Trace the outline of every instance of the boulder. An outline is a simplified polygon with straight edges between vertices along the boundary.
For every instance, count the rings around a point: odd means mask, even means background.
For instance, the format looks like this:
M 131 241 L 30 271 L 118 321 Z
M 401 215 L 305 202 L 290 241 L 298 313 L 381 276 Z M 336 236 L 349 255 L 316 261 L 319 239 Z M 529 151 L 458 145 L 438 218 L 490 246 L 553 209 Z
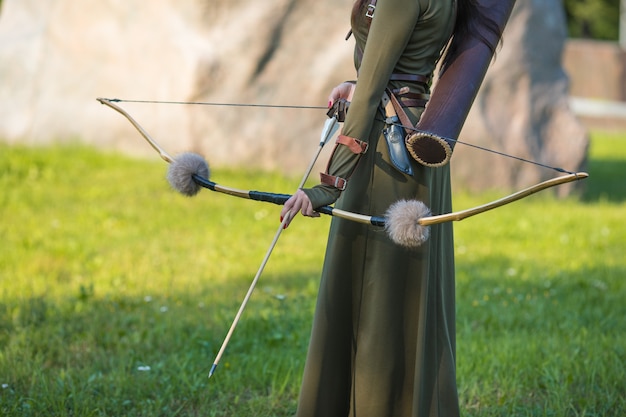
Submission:
M 157 156 L 127 121 L 95 100 L 100 97 L 148 101 L 202 102 L 238 104 L 265 104 L 288 107 L 227 106 L 142 103 L 119 103 L 171 154 L 190 150 L 204 154 L 212 166 L 241 166 L 280 170 L 296 174 L 303 171 L 316 149 L 325 114 L 328 92 L 338 82 L 355 77 L 352 61 L 352 40 L 345 42 L 352 0 L 269 0 L 262 2 L 235 0 L 162 0 L 150 2 L 138 0 L 115 1 L 87 0 L 4 0 L 0 16 L 0 139 L 10 143 L 42 144 L 60 141 L 76 141 L 138 155 Z M 576 170 L 584 165 L 588 138 L 568 107 L 568 82 L 560 61 L 565 35 L 565 25 L 561 3 L 556 0 L 519 0 L 497 56 L 459 139 L 525 158 Z M 459 145 L 452 160 L 454 174 L 459 183 L 476 189 L 526 186 L 552 175 L 551 171 Z M 320 157 L 317 170 L 321 170 L 330 152 L 330 145 Z M 315 109 L 292 108 L 288 106 L 320 107 Z

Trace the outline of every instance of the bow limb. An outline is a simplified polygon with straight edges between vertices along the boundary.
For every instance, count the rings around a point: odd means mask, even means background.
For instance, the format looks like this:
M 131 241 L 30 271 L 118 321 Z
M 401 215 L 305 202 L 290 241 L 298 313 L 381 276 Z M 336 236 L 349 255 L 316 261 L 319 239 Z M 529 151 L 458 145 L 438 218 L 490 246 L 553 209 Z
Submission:
M 138 131 L 151 146 L 155 150 L 159 153 L 160 157 L 166 162 L 171 164 L 171 163 L 175 162 L 175 158 L 165 151 L 148 133 L 142 126 L 123 109 L 109 100 L 104 98 L 98 98 L 97 100 L 101 103 L 108 106 L 123 115 Z M 200 182 L 203 187 L 222 193 L 242 198 L 255 199 L 254 192 L 234 188 L 220 185 L 203 178 L 194 175 L 196 181 Z
M 590 176 L 585 172 L 577 172 L 548 180 L 489 203 L 472 208 L 456 212 L 419 218 L 416 222 L 423 227 L 453 221 L 459 221 L 522 199 L 545 189 L 570 182 L 581 180 Z M 174 158 L 167 153 L 125 110 L 105 98 L 97 98 L 99 102 L 108 106 L 123 115 L 139 132 L 144 138 L 159 154 L 163 160 L 169 163 L 174 162 Z M 284 204 L 284 201 L 267 200 L 258 196 L 259 192 L 240 190 L 216 184 L 194 175 L 194 180 L 200 183 L 205 188 L 239 197 L 263 201 L 269 201 L 279 204 Z M 385 225 L 385 218 L 357 214 L 324 206 L 320 212 L 352 221 L 380 226 Z M 322 139 L 320 146 L 336 131 L 336 122 L 331 126 L 325 126 L 326 135 Z
M 144 138 L 152 147 L 153 149 L 157 151 L 162 159 L 168 163 L 172 163 L 175 159 L 167 153 L 164 149 L 160 147 L 156 141 L 152 139 L 152 138 L 139 123 L 135 120 L 123 109 L 109 100 L 104 98 L 96 98 L 100 103 L 106 105 L 115 110 L 121 114 L 128 119 L 131 124 L 135 127 Z
M 486 204 L 465 210 L 439 215 L 424 217 L 418 220 L 418 223 L 423 226 L 427 226 L 437 224 L 453 221 L 460 221 L 464 219 L 505 205 L 522 199 L 545 189 L 570 182 L 576 181 L 589 177 L 588 173 L 584 172 L 577 172 L 548 180 L 522 190 L 510 195 Z

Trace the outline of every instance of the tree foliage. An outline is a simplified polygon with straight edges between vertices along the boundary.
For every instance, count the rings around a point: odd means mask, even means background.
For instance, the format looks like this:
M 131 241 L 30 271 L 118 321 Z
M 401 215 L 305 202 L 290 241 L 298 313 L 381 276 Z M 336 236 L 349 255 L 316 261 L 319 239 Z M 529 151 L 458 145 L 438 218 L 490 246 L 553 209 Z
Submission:
M 569 36 L 572 37 L 605 40 L 617 40 L 619 37 L 619 28 L 620 0 L 563 0 L 567 20 Z

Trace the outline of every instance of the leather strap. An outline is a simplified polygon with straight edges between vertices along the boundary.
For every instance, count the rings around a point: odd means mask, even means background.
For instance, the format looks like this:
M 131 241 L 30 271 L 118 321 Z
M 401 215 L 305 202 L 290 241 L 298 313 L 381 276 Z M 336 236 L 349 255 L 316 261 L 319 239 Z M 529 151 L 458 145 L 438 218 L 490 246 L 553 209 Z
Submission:
M 368 143 L 359 140 L 345 135 L 339 135 L 335 143 L 341 144 L 347 146 L 350 151 L 355 154 L 363 154 L 367 151 L 368 147 Z
M 385 114 L 386 118 L 393 118 L 397 116 L 397 113 L 391 101 L 391 96 L 394 95 L 390 93 L 388 89 L 383 92 L 382 100 L 381 98 L 381 103 L 385 111 Z
M 370 0 L 370 2 L 366 8 L 366 11 L 365 16 L 371 20 L 373 17 L 375 11 L 377 0 Z M 352 28 L 350 28 L 345 38 L 346 41 L 350 38 L 353 33 Z M 362 57 L 362 53 L 361 51 L 361 55 Z
M 427 103 L 430 98 L 430 94 L 424 93 L 411 93 L 408 87 L 401 87 L 403 88 L 391 90 L 391 93 L 396 96 L 402 107 L 425 107 Z
M 428 100 L 427 99 L 423 99 L 417 98 L 415 99 L 400 97 L 398 99 L 400 103 L 403 108 L 420 107 L 425 107 L 428 102 Z
M 328 174 L 322 173 L 320 173 L 320 179 L 323 184 L 329 185 L 334 187 L 341 191 L 345 190 L 346 186 L 347 186 L 347 180 L 343 178 L 337 176 L 333 176 Z
M 428 85 L 430 82 L 430 77 L 419 74 L 396 73 L 391 75 L 390 81 L 402 81 L 417 82 L 422 83 Z M 365 16 L 370 19 L 372 19 L 376 8 L 377 0 L 371 0 L 366 8 Z M 358 62 L 362 61 L 364 51 L 357 47 Z M 351 28 L 345 37 L 345 41 L 349 39 L 353 32 Z
M 396 89 L 392 90 L 392 93 L 398 97 L 400 99 L 414 99 L 429 100 L 430 96 L 430 94 L 426 93 L 418 93 L 408 92 L 408 88 L 405 87 L 401 89 Z M 406 89 L 407 92 L 403 91 Z
M 365 16 L 371 19 L 373 16 L 375 11 L 377 0 L 370 0 L 370 2 L 366 9 L 366 11 Z
M 404 127 L 406 133 L 409 134 L 414 131 L 414 127 L 412 123 L 406 114 L 396 96 L 390 92 L 386 92 L 394 109 L 401 122 Z
M 340 144 L 346 146 L 352 153 L 361 155 L 368 151 L 368 143 L 345 135 L 339 135 L 336 141 L 335 150 L 329 161 L 326 170 L 328 173 L 331 162 L 338 145 Z M 336 188 L 341 191 L 345 190 L 348 180 L 344 178 L 324 173 L 320 173 L 320 179 L 322 183 Z M 349 177 L 353 174 L 349 174 Z M 356 167 L 355 166 L 352 173 Z
M 390 78 L 391 81 L 406 81 L 417 82 L 425 84 L 429 84 L 430 80 L 430 77 L 419 74 L 417 74 L 393 73 Z

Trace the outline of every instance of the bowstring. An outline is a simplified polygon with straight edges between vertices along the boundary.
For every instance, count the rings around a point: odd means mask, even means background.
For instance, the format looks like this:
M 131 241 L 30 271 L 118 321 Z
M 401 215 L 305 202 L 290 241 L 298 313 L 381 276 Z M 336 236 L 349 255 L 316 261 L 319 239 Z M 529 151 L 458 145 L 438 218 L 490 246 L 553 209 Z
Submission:
M 183 101 L 138 100 L 125 99 L 114 98 L 112 99 L 105 99 L 111 102 L 154 104 L 194 105 L 229 107 L 246 107 L 269 108 L 295 109 L 324 110 L 328 110 L 328 107 L 318 106 L 290 105 L 256 104 L 248 103 L 203 102 Z M 535 165 L 561 173 L 570 174 L 574 174 L 575 172 L 545 164 L 495 150 L 456 139 L 444 137 L 443 139 L 501 156 L 513 159 L 518 161 Z M 409 130 L 417 132 L 422 132 L 414 126 L 406 126 L 399 122 L 392 122 L 376 117 L 376 121 L 381 121 L 385 123 L 390 124 Z
M 115 99 L 105 99 L 111 102 L 131 103 L 154 104 L 164 104 L 187 105 L 200 105 L 209 106 L 232 107 L 249 107 L 272 108 L 295 109 L 311 109 L 320 110 L 318 109 L 328 110 L 328 107 L 316 106 L 290 105 L 282 105 L 243 103 L 206 102 L 180 101 L 170 101 L 148 100 L 134 100 L 113 98 Z
M 445 140 L 450 141 L 480 150 L 492 153 L 501 156 L 542 167 L 553 170 L 560 173 L 571 174 L 576 173 L 559 167 L 556 167 L 520 157 L 495 150 L 478 145 L 456 139 L 445 137 L 442 138 Z M 406 126 L 401 123 L 393 122 L 389 122 L 380 118 L 376 118 L 376 120 L 385 122 L 385 123 L 393 125 L 417 132 L 422 132 L 422 131 L 412 126 Z

